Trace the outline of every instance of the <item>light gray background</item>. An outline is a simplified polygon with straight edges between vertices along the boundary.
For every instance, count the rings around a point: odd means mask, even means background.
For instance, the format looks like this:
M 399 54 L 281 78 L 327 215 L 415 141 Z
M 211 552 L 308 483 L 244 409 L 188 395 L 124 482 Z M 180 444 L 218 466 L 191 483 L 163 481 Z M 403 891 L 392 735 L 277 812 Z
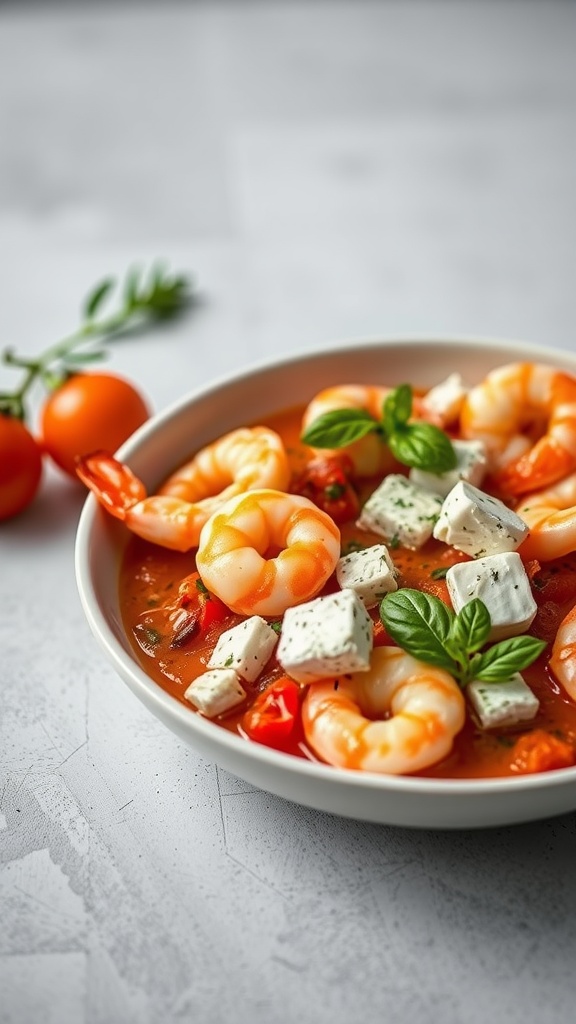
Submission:
M 328 345 L 334 339 L 392 334 L 488 334 L 575 349 L 576 202 L 575 198 L 576 6 L 568 2 L 334 2 L 12 5 L 0 6 L 0 343 L 36 352 L 74 327 L 80 299 L 98 277 L 159 256 L 196 276 L 203 306 L 177 325 L 115 346 L 108 365 L 135 378 L 157 409 L 207 380 L 267 357 Z M 113 1024 L 117 1022 L 319 1022 L 559 1022 L 574 1018 L 576 919 L 576 816 L 487 832 L 431 833 L 373 826 L 316 813 L 255 790 L 201 759 L 162 728 L 115 677 L 85 625 L 73 577 L 73 541 L 83 494 L 51 470 L 35 503 L 22 517 L 0 526 L 0 1019 L 3 1024 Z M 0 369 L 0 388 L 15 385 L 16 375 Z

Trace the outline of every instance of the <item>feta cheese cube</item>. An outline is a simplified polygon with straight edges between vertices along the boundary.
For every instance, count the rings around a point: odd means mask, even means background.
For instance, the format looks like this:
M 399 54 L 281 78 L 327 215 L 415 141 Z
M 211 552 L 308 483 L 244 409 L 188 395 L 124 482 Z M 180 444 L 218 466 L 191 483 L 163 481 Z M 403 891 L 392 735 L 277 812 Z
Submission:
M 539 710 L 539 701 L 519 673 L 515 673 L 508 681 L 496 683 L 490 683 L 474 680 L 466 688 L 466 694 L 482 727 L 486 729 L 509 726 L 532 719 Z
M 370 616 L 357 594 L 351 589 L 346 589 L 330 595 L 318 598 L 287 610 L 284 616 L 277 657 L 285 672 L 298 682 L 307 683 L 328 676 L 336 676 L 348 672 L 367 671 L 370 666 L 370 658 L 373 642 L 373 626 Z
M 277 632 L 261 617 L 256 615 L 251 617 L 221 634 L 207 664 L 207 668 L 232 668 L 245 680 L 252 682 L 256 679 L 269 659 L 278 639 Z
M 231 709 L 242 702 L 246 698 L 246 693 L 241 684 L 238 674 L 232 669 L 215 669 L 206 672 L 196 678 L 184 693 L 184 697 L 208 718 L 213 718 Z
M 449 568 L 446 575 L 446 583 L 454 609 L 458 613 L 472 598 L 479 598 L 488 607 L 492 625 L 489 640 L 498 640 L 521 634 L 529 628 L 536 614 L 537 606 L 531 591 L 530 583 L 520 556 L 517 552 L 506 552 L 473 561 L 458 563 Z
M 399 474 L 389 474 L 369 497 L 362 510 L 357 525 L 361 528 L 382 536 L 390 542 L 398 543 L 407 548 L 418 549 L 430 538 L 435 523 L 440 513 L 442 502 L 439 496 L 415 485 L 404 476 Z
M 341 589 L 351 588 L 367 608 L 374 606 L 388 593 L 397 589 L 396 574 L 396 569 L 386 546 L 382 544 L 377 544 L 341 557 L 336 566 L 336 576 Z
M 452 373 L 445 380 L 431 388 L 421 400 L 422 407 L 439 426 L 446 426 L 454 422 L 458 417 L 463 400 L 468 390 L 464 385 L 460 374 Z
M 528 534 L 528 525 L 501 501 L 489 495 L 461 479 L 452 489 L 444 500 L 440 514 L 433 531 L 434 537 L 475 558 L 515 550 Z
M 456 455 L 456 465 L 454 469 L 437 475 L 421 469 L 411 468 L 408 478 L 416 485 L 446 497 L 452 488 L 462 479 L 478 488 L 485 477 L 487 465 L 487 458 L 485 446 L 482 441 L 474 440 L 467 441 L 461 440 L 453 440 L 452 444 Z

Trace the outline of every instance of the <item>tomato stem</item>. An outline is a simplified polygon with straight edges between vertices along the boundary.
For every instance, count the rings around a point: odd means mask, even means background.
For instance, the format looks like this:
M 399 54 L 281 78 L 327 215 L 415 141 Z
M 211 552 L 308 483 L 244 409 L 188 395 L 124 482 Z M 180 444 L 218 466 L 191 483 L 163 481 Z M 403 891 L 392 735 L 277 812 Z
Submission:
M 84 302 L 83 321 L 75 331 L 47 348 L 38 357 L 32 358 L 17 355 L 11 347 L 4 350 L 0 361 L 5 365 L 25 371 L 19 387 L 12 391 L 0 392 L 0 413 L 25 421 L 27 417 L 26 399 L 34 384 L 40 380 L 47 391 L 53 390 L 72 373 L 76 373 L 81 365 L 104 358 L 106 354 L 101 348 L 77 351 L 81 347 L 97 340 L 110 342 L 127 330 L 151 321 L 174 318 L 197 299 L 190 282 L 184 275 L 170 276 L 156 263 L 143 281 L 139 270 L 132 268 L 125 276 L 121 304 L 117 311 L 99 319 L 95 316 L 116 284 L 115 278 L 107 278 L 92 289 Z

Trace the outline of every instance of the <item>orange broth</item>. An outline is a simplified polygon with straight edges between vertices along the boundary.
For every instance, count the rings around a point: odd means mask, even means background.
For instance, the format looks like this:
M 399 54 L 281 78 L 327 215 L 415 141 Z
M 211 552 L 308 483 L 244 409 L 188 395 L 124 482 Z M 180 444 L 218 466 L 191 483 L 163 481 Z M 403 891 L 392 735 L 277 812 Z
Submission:
M 555 632 L 576 598 L 576 554 L 541 566 L 536 563 L 527 566 L 538 611 L 529 633 L 549 643 L 541 657 L 522 674 L 540 702 L 539 712 L 531 722 L 504 729 L 484 731 L 468 713 L 465 726 L 456 737 L 450 756 L 417 775 L 435 778 L 482 778 L 514 775 L 520 770 L 512 754 L 516 740 L 542 730 L 576 752 L 576 708 L 546 668 Z M 178 648 L 171 648 L 165 606 L 177 596 L 180 581 L 196 569 L 194 552 L 183 554 L 159 547 L 132 536 L 128 543 L 121 568 L 119 584 L 124 625 L 140 663 L 153 680 L 195 714 L 195 708 L 182 696 L 194 678 L 206 670 L 206 664 L 220 633 L 242 621 L 242 617 L 231 612 L 223 623 L 211 626 L 207 633 Z M 398 586 L 416 588 L 434 594 L 450 604 L 446 584 L 436 574 L 458 561 L 469 561 L 467 556 L 432 538 L 418 552 L 396 547 L 391 553 L 399 573 Z M 268 416 L 263 424 L 281 434 L 295 475 L 310 457 L 310 450 L 299 442 L 303 408 L 299 407 Z M 249 695 L 245 703 L 217 719 L 219 725 L 248 739 L 242 729 L 242 717 L 255 696 L 284 673 L 273 656 L 255 684 L 242 682 Z M 382 538 L 361 530 L 351 521 L 340 525 L 343 551 L 354 545 L 366 546 L 382 542 Z M 319 760 L 306 744 L 300 723 L 288 741 L 276 747 L 294 756 Z M 374 622 L 375 644 L 390 643 L 375 607 L 370 613 Z M 333 592 L 338 586 L 332 577 L 321 594 Z M 379 481 L 366 482 L 364 499 Z M 555 760 L 549 767 L 565 766 Z

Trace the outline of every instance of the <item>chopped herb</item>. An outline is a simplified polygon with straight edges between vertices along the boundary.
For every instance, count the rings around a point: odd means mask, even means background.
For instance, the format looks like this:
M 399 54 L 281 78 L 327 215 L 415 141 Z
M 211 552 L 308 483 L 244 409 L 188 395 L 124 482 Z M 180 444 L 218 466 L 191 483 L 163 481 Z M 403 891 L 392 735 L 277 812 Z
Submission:
M 441 580 L 445 579 L 448 571 L 449 567 L 437 567 L 431 571 L 430 576 L 433 579 L 437 580 Z

